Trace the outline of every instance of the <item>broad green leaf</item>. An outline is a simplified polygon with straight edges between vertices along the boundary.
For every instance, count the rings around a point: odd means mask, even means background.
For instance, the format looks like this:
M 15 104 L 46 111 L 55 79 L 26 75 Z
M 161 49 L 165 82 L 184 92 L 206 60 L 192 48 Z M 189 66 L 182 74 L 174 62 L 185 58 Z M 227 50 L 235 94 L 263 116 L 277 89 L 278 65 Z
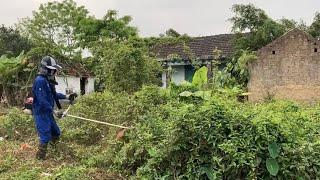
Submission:
M 207 84 L 207 76 L 208 68 L 204 66 L 202 67 L 196 71 L 193 77 L 192 82 L 193 85 L 198 87 L 202 87 L 203 85 Z
M 266 162 L 266 166 L 268 171 L 272 176 L 276 176 L 279 170 L 279 165 L 277 161 L 276 160 L 272 158 L 268 158 Z
M 276 142 L 274 142 L 268 145 L 268 149 L 270 156 L 270 157 L 275 158 L 277 158 L 279 155 L 280 149 Z
M 200 97 L 205 100 L 209 100 L 211 96 L 211 93 L 213 92 L 209 91 L 197 91 L 193 93 L 194 96 L 199 97 Z
M 186 97 L 188 97 L 192 95 L 193 93 L 189 91 L 185 91 L 181 93 L 180 92 L 179 96 Z

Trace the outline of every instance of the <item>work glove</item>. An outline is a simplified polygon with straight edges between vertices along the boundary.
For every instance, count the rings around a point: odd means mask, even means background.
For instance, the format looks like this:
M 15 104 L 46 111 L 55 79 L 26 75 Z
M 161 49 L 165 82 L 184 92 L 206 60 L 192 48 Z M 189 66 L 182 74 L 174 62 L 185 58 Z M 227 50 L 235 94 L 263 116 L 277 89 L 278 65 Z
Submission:
M 54 110 L 54 114 L 58 119 L 59 117 L 59 119 L 63 117 L 63 112 L 61 111 L 56 110 L 55 112 Z
M 76 93 L 72 93 L 68 95 L 66 95 L 66 97 L 70 102 L 71 105 L 73 102 L 78 96 Z

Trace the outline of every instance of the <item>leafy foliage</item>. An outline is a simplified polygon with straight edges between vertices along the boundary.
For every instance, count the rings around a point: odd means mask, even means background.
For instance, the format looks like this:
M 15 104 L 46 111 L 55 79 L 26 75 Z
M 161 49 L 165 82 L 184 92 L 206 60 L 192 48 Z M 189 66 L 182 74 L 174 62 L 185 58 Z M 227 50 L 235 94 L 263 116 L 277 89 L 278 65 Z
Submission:
M 207 78 L 208 68 L 204 66 L 202 67 L 196 71 L 193 77 L 192 82 L 193 85 L 198 87 L 200 88 L 207 84 L 208 80 Z
M 290 20 L 290 23 L 284 19 L 282 24 L 276 22 L 267 16 L 263 10 L 255 7 L 251 4 L 246 5 L 240 4 L 235 4 L 232 9 L 235 14 L 230 20 L 233 24 L 233 32 L 240 33 L 235 41 L 236 53 L 240 50 L 256 50 L 264 46 L 283 34 L 287 28 L 282 25 L 290 25 L 291 27 L 296 24 L 293 24 Z M 243 33 L 247 31 L 249 33 Z
M 232 8 L 234 15 L 230 20 L 233 24 L 232 29 L 237 35 L 234 41 L 235 51 L 234 55 L 230 60 L 227 66 L 219 75 L 220 82 L 222 80 L 226 81 L 219 84 L 230 86 L 230 84 L 239 85 L 246 88 L 249 76 L 247 69 L 247 59 L 256 59 L 251 51 L 256 51 L 262 47 L 268 44 L 274 40 L 282 35 L 289 30 L 294 28 L 298 28 L 310 32 L 314 37 L 318 36 L 318 30 L 319 13 L 316 13 L 314 21 L 310 27 L 307 27 L 304 22 L 297 22 L 293 20 L 283 18 L 277 21 L 270 18 L 263 10 L 256 7 L 252 4 L 235 4 Z
M 23 140 L 30 137 L 30 135 L 34 135 L 35 133 L 34 125 L 34 122 L 31 116 L 24 114 L 21 110 L 17 109 L 11 109 L 6 116 L 0 116 L 0 137 L 5 137 L 6 139 L 15 140 Z
M 130 97 L 125 93 L 119 93 L 114 94 L 109 92 L 102 93 L 95 93 L 89 96 L 83 97 L 78 102 L 73 109 L 77 110 L 71 110 L 71 113 L 79 116 L 88 118 L 93 119 L 97 119 L 103 121 L 130 126 L 132 122 L 136 120 L 136 114 L 139 108 L 137 104 L 133 103 Z M 76 122 L 81 120 L 73 119 L 69 119 L 68 121 L 64 121 L 62 125 L 68 127 L 69 131 L 66 132 L 66 138 L 74 141 L 81 144 L 93 144 L 99 141 L 104 137 L 110 134 L 114 135 L 116 132 L 110 133 L 110 130 L 108 126 L 102 126 L 98 124 L 94 124 L 89 122 L 83 122 L 79 125 L 80 124 Z
M 241 4 L 236 4 L 232 6 L 232 10 L 235 14 L 236 15 L 229 20 L 233 23 L 232 29 L 236 32 L 242 32 L 248 30 L 251 32 L 256 31 L 264 24 L 265 20 L 270 19 L 262 9 L 257 8 L 252 4 L 245 5 Z
M 243 5 L 245 4 L 235 4 L 232 9 L 235 15 L 230 20 L 233 24 L 232 28 L 234 33 L 236 33 L 236 37 L 234 41 L 235 52 L 233 56 L 230 60 L 225 69 L 221 72 L 219 77 L 220 81 L 224 80 L 227 82 L 219 83 L 230 87 L 230 84 L 246 87 L 248 81 L 249 75 L 247 65 L 252 61 L 256 59 L 256 57 L 253 52 L 257 50 L 271 42 L 282 35 L 287 31 L 292 28 L 298 27 L 302 27 L 302 23 L 298 23 L 292 20 L 286 19 L 282 19 L 277 22 L 269 17 L 267 15 L 262 9 L 257 8 L 251 4 Z
M 117 157 L 118 159 L 112 160 L 121 171 L 133 168 L 129 173 L 133 173 L 137 170 L 137 174 L 139 178 L 171 177 L 172 178 L 197 178 L 202 177 L 204 171 L 210 169 L 206 174 L 227 178 L 262 177 L 268 177 L 268 172 L 264 163 L 268 158 L 268 145 L 276 140 L 285 146 L 291 144 L 295 137 L 304 137 L 303 132 L 306 132 L 310 126 L 301 133 L 296 132 L 301 130 L 298 122 L 303 123 L 299 119 L 302 109 L 297 111 L 296 105 L 289 103 L 282 103 L 268 104 L 255 107 L 248 105 L 241 105 L 227 99 L 222 98 L 218 96 L 215 96 L 206 103 L 202 104 L 183 101 L 179 103 L 175 101 L 171 101 L 157 109 L 152 109 L 145 118 L 136 125 L 136 131 L 130 132 L 126 141 L 122 149 L 117 149 L 116 152 L 121 152 Z M 276 121 L 276 117 L 269 119 L 268 114 L 277 114 L 280 116 L 291 117 L 290 120 L 283 119 L 281 123 Z M 284 177 L 293 175 L 295 173 L 287 174 L 292 170 L 286 169 L 288 171 L 278 172 Z M 287 166 L 285 159 L 291 157 L 281 156 L 279 162 Z M 312 124 L 311 119 L 307 122 Z M 259 158 L 260 163 L 256 164 Z M 141 168 L 136 169 L 137 165 Z
M 311 25 L 308 30 L 310 34 L 314 37 L 320 37 L 320 14 L 318 11 L 315 15 L 314 19 Z
M 77 57 L 77 48 L 89 48 L 93 54 L 93 58 L 88 58 L 87 65 L 96 71 L 101 84 L 107 91 L 82 97 L 71 110 L 71 114 L 127 126 L 134 126 L 134 128 L 126 131 L 124 137 L 115 140 L 117 129 L 68 118 L 60 122 L 63 132 L 62 139 L 75 149 L 75 154 L 65 154 L 57 158 L 63 158 L 72 155 L 75 167 L 62 165 L 54 170 L 53 178 L 74 179 L 88 178 L 89 170 L 97 169 L 117 172 L 126 178 L 147 179 L 277 179 L 315 179 L 320 176 L 319 105 L 308 107 L 285 101 L 272 101 L 260 104 L 238 103 L 236 95 L 240 92 L 238 88 L 222 89 L 217 88 L 202 90 L 199 82 L 197 86 L 187 83 L 179 86 L 172 84 L 166 90 L 153 86 L 143 86 L 147 84 L 157 84 L 157 75 L 160 68 L 148 50 L 162 43 L 187 42 L 188 37 L 171 30 L 167 32 L 165 37 L 139 39 L 136 28 L 129 26 L 131 18 L 127 16 L 118 18 L 116 11 L 109 11 L 102 20 L 87 16 L 87 10 L 83 7 L 77 7 L 72 0 L 66 0 L 62 3 L 51 2 L 41 6 L 32 19 L 26 21 L 27 33 L 39 46 L 27 53 L 36 59 L 42 54 L 54 54 L 61 58 L 67 55 Z M 234 32 L 243 33 L 249 31 L 249 33 L 240 34 L 236 41 L 236 52 L 226 69 L 217 73 L 213 81 L 221 87 L 245 86 L 248 76 L 247 65 L 256 59 L 254 51 L 275 39 L 288 29 L 299 26 L 295 21 L 285 19 L 275 21 L 268 17 L 263 10 L 256 8 L 252 5 L 235 5 L 233 9 L 236 15 L 232 19 Z M 10 172 L 10 168 L 17 160 L 3 150 L 7 144 L 30 137 L 35 137 L 33 121 L 30 116 L 23 115 L 19 110 L 15 109 L 0 118 L 0 137 L 5 137 L 5 143 L 0 141 L 0 148 L 6 155 L 0 157 L 0 173 L 6 173 L 6 177 L 11 177 L 25 179 L 40 178 L 42 164 L 30 170 L 26 164 L 17 171 Z M 15 90 L 26 88 L 34 71 L 34 65 L 21 56 L 14 58 L 4 56 L 0 57 L 0 73 L 1 93 L 13 92 L 15 98 L 20 96 Z M 317 37 L 317 14 L 310 30 Z M 185 46 L 186 53 L 193 59 L 192 55 Z M 66 145 L 64 150 L 70 151 Z M 11 149 L 17 149 L 17 145 Z
M 291 102 L 280 101 L 255 105 L 238 103 L 234 94 L 224 91 L 212 91 L 205 99 L 195 95 L 201 92 L 194 91 L 193 87 L 184 88 L 190 95 L 180 94 L 184 91 L 179 91 L 180 97 L 177 93 L 174 86 L 167 90 L 161 90 L 156 87 L 147 87 L 131 96 L 121 94 L 99 93 L 84 99 L 74 108 L 73 112 L 90 112 L 91 118 L 108 119 L 108 122 L 131 124 L 136 128 L 127 131 L 121 141 L 113 141 L 114 131 L 106 131 L 100 126 L 95 126 L 104 137 L 95 142 L 108 143 L 108 148 L 92 157 L 88 162 L 91 167 L 102 167 L 118 171 L 124 176 L 145 179 L 165 178 L 172 179 L 176 178 L 197 179 L 216 178 L 229 179 L 260 178 L 265 179 L 274 176 L 281 179 L 287 177 L 295 178 L 299 177 L 312 178 L 319 176 L 319 172 L 314 170 L 320 161 L 317 155 L 319 148 L 317 128 L 319 128 L 317 115 L 318 107 L 304 107 Z M 77 135 L 78 139 L 90 134 L 86 133 Z M 80 129 L 87 129 L 92 125 L 87 124 Z M 72 127 L 73 121 L 63 127 Z M 93 140 L 96 135 L 91 134 L 89 139 Z M 69 129 L 73 131 L 75 127 Z
M 35 68 L 33 63 L 29 63 L 24 54 L 21 54 L 17 57 L 13 57 L 9 58 L 5 56 L 0 56 L 0 92 L 1 100 L 8 104 L 14 105 L 15 104 L 21 104 L 21 101 L 28 92 L 29 88 L 31 87 L 32 79 L 35 74 Z
M 21 52 L 28 52 L 31 48 L 32 46 L 30 41 L 26 38 L 21 36 L 19 31 L 15 29 L 9 27 L 5 27 L 3 24 L 0 28 L 0 56 L 5 55 L 10 57 L 14 57 L 18 56 Z
M 129 25 L 132 19 L 130 16 L 125 16 L 118 18 L 117 11 L 113 10 L 109 10 L 106 14 L 102 19 L 97 19 L 93 17 L 86 18 L 82 19 L 79 23 L 79 27 L 77 30 L 82 47 L 90 49 L 94 54 L 96 52 L 94 48 L 99 45 L 103 39 L 107 38 L 119 41 L 127 40 L 132 37 L 137 37 L 137 29 Z
M 171 37 L 176 37 L 176 38 L 182 35 L 175 30 L 171 28 L 169 29 L 165 32 L 165 34 L 166 36 Z
M 106 92 L 102 93 L 97 93 L 84 97 L 72 108 L 70 113 L 77 115 L 108 122 L 128 126 L 134 125 L 134 129 L 127 130 L 123 138 L 119 140 L 114 140 L 117 129 L 68 118 L 60 122 L 64 133 L 62 140 L 75 147 L 85 145 L 86 150 L 78 151 L 76 155 L 79 159 L 81 166 L 61 168 L 54 176 L 59 177 L 75 176 L 80 178 L 85 176 L 86 168 L 101 168 L 111 171 L 115 171 L 128 178 L 147 179 L 165 178 L 170 179 L 215 179 L 268 179 L 274 177 L 281 179 L 289 177 L 293 179 L 300 178 L 314 179 L 320 175 L 318 171 L 320 160 L 318 154 L 320 150 L 318 130 L 320 128 L 318 122 L 319 106 L 307 107 L 285 101 L 276 101 L 260 104 L 244 104 L 237 102 L 233 92 L 222 90 L 213 90 L 205 99 L 196 95 L 201 92 L 190 85 L 185 87 L 173 86 L 165 91 L 155 86 L 144 86 L 142 90 L 132 95 Z M 1 125 L 0 132 L 7 133 L 10 128 L 29 136 L 33 133 L 30 128 L 32 120 L 23 116 L 19 110 L 0 118 Z M 38 176 L 38 172 L 26 170 L 25 175 Z M 193 94 L 189 96 L 178 96 L 182 91 L 188 91 Z M 11 139 L 20 139 L 20 136 L 10 136 Z M 6 171 L 6 166 L 0 166 Z
M 235 58 L 235 57 L 229 62 L 223 71 L 224 74 L 221 75 L 228 76 L 219 82 L 225 86 L 223 87 L 227 87 L 239 85 L 243 87 L 245 87 L 248 81 L 250 76 L 249 71 L 249 64 L 257 60 L 257 57 L 254 52 L 246 50 L 242 50 L 240 55 L 239 58 Z M 224 77 L 219 76 L 222 78 Z
M 78 53 L 79 47 L 77 37 L 79 33 L 75 30 L 79 27 L 79 22 L 83 19 L 87 17 L 88 11 L 85 7 L 79 6 L 72 0 L 65 0 L 61 2 L 55 1 L 53 2 L 49 2 L 45 4 L 41 4 L 38 10 L 33 12 L 33 17 L 24 19 L 20 24 L 20 28 L 23 33 L 33 41 L 36 47 L 43 48 L 48 50 L 53 49 L 57 49 L 62 55 L 66 55 L 70 57 L 77 55 L 74 53 Z
M 117 43 L 112 40 L 107 40 L 104 42 L 104 46 L 102 58 L 100 64 L 97 68 L 97 74 L 100 81 L 100 84 L 110 91 L 117 92 L 125 91 L 130 93 L 134 92 L 138 90 L 145 84 L 160 84 L 160 78 L 161 68 L 156 60 L 148 55 L 146 48 L 143 42 L 138 39 L 132 41 Z

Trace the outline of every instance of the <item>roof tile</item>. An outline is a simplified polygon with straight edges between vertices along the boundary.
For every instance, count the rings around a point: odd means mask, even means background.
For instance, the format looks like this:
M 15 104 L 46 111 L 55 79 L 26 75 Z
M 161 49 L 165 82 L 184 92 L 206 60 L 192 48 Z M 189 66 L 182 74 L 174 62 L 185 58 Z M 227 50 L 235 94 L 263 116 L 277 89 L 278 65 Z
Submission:
M 195 55 L 196 58 L 203 59 L 212 59 L 213 55 L 213 50 L 216 48 L 222 51 L 221 57 L 229 57 L 232 55 L 233 51 L 233 39 L 234 39 L 236 35 L 234 34 L 221 34 L 219 35 L 197 37 L 191 38 L 191 40 L 185 44 L 189 47 L 190 47 L 191 52 Z M 164 44 L 157 46 L 153 49 L 154 54 L 155 52 L 156 57 L 163 59 L 167 59 L 170 54 L 177 54 L 183 59 L 188 59 L 188 58 L 184 51 L 183 45 L 184 44 L 181 43 L 177 44 Z

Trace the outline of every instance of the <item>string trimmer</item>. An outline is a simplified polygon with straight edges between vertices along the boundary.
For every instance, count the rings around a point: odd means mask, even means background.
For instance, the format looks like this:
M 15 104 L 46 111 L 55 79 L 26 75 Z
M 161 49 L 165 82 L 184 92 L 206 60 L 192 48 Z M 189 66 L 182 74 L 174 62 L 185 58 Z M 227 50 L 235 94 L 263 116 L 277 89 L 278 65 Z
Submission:
M 100 121 L 92 119 L 82 117 L 68 114 L 69 111 L 71 107 L 71 105 L 69 105 L 67 109 L 63 112 L 62 117 L 62 118 L 67 117 L 69 117 L 82 120 L 96 123 L 101 124 L 103 124 L 109 126 L 121 128 L 121 130 L 119 131 L 117 131 L 116 139 L 118 140 L 122 138 L 123 137 L 126 130 L 134 128 L 132 127 L 128 127 L 120 125 L 118 125 L 110 123 Z
M 132 129 L 132 127 L 127 127 L 120 125 L 118 125 L 110 123 L 100 121 L 87 118 L 77 116 L 68 114 L 69 108 L 70 110 L 71 105 L 68 106 L 68 107 L 63 113 L 62 117 L 71 117 L 77 119 L 79 119 L 92 122 L 106 125 L 120 128 L 125 129 Z

